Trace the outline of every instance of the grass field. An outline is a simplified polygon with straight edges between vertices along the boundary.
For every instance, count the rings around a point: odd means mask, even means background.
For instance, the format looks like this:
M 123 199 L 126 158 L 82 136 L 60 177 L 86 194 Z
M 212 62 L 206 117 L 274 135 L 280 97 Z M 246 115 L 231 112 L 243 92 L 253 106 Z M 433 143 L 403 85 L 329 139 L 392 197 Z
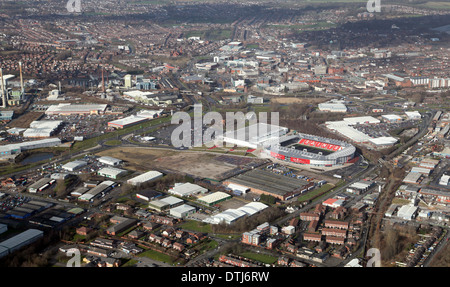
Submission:
M 317 188 L 312 191 L 306 193 L 306 194 L 298 196 L 298 201 L 303 202 L 303 201 L 307 201 L 317 196 L 320 196 L 324 194 L 334 188 L 334 185 L 330 184 L 326 184 L 318 188 Z
M 170 264 L 174 264 L 175 263 L 175 259 L 172 257 L 168 255 L 152 250 L 147 250 L 137 255 L 140 257 L 146 257 L 155 260 Z
M 225 164 L 219 157 L 224 153 L 202 152 L 180 151 L 166 149 L 126 147 L 115 147 L 98 153 L 99 156 L 109 156 L 127 161 L 127 169 L 142 172 L 155 169 L 160 170 L 166 170 L 174 172 L 184 173 L 204 178 L 208 178 L 218 180 L 222 174 L 237 167 L 231 164 Z
M 203 224 L 197 221 L 191 220 L 192 221 L 187 221 L 179 226 L 181 227 L 181 228 L 194 231 L 205 233 L 210 233 L 211 231 L 211 225 L 209 224 Z

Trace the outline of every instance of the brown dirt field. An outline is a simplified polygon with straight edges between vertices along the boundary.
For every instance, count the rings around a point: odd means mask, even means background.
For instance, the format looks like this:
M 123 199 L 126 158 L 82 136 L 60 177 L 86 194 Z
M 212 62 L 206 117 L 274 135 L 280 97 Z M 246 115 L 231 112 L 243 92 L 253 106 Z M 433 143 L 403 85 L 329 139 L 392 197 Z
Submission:
M 127 169 L 144 172 L 153 169 L 158 169 L 190 174 L 196 176 L 215 179 L 218 179 L 220 174 L 232 170 L 235 166 L 212 160 L 222 154 L 218 154 L 195 152 L 182 152 L 169 150 L 144 148 L 122 147 L 117 147 L 98 153 L 99 156 L 109 156 L 121 159 L 127 162 Z
M 29 112 L 25 114 L 18 117 L 19 118 L 13 119 L 9 124 L 8 122 L 8 127 L 13 128 L 13 127 L 24 128 L 29 128 L 30 123 L 40 118 L 44 113 L 40 112 Z

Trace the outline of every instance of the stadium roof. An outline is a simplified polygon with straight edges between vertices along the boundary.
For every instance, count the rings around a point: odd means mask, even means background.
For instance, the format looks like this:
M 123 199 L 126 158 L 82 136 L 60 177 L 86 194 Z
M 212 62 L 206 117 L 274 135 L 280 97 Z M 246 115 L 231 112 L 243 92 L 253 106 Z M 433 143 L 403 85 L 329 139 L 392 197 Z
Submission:
M 280 137 L 278 141 L 274 142 L 266 142 L 265 147 L 266 149 L 286 156 L 304 158 L 313 160 L 330 160 L 339 158 L 345 156 L 349 156 L 355 153 L 356 149 L 353 145 L 342 141 L 312 135 L 302 134 L 298 133 L 300 134 Z M 333 144 L 342 147 L 342 149 L 327 155 L 316 153 L 314 153 L 282 146 L 279 144 L 281 143 L 295 139 L 296 138 L 300 139 L 303 138 L 310 139 L 315 141 Z

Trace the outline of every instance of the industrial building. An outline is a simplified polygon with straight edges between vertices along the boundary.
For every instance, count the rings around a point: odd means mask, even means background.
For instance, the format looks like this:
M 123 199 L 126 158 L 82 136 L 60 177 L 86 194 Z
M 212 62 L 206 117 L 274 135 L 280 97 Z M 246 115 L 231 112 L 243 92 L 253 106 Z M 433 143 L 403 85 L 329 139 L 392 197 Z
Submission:
M 210 206 L 214 205 L 226 200 L 230 199 L 232 196 L 226 193 L 222 192 L 214 192 L 214 193 L 198 198 L 198 202 Z
M 121 165 L 123 162 L 122 160 L 107 156 L 103 156 L 98 159 L 98 162 L 106 165 L 113 166 Z
M 12 158 L 24 151 L 29 150 L 48 147 L 53 147 L 61 145 L 61 140 L 58 138 L 50 138 L 52 139 L 47 139 L 25 142 L 20 143 L 18 144 L 12 144 L 0 146 L 0 159 L 5 159 Z
M 47 178 L 42 178 L 28 187 L 28 191 L 31 193 L 35 193 L 40 192 L 49 187 L 57 181 L 55 179 Z
M 398 209 L 397 216 L 399 217 L 406 220 L 412 220 L 417 214 L 418 208 L 417 206 L 409 205 L 405 205 Z
M 127 175 L 127 170 L 117 168 L 113 167 L 106 167 L 101 169 L 96 173 L 100 176 L 107 177 L 107 178 L 116 179 L 125 175 L 126 173 Z
M 103 181 L 98 185 L 93 188 L 87 192 L 83 193 L 78 199 L 82 201 L 91 201 L 101 194 L 103 193 L 103 194 L 107 192 L 113 188 L 117 184 L 111 181 Z
M 203 194 L 209 191 L 205 188 L 195 184 L 189 183 L 175 183 L 174 187 L 168 190 L 169 193 L 178 196 L 182 197 L 187 196 L 195 195 L 200 193 Z
M 423 159 L 422 159 L 419 165 L 419 167 L 428 169 L 432 170 L 438 165 L 440 161 L 436 159 L 432 159 L 427 158 Z
M 221 224 L 219 223 L 231 224 L 237 221 L 237 220 L 246 216 L 251 216 L 256 214 L 267 208 L 268 206 L 262 203 L 258 202 L 251 202 L 239 208 L 235 209 L 227 209 L 227 210 L 214 215 L 203 220 L 205 222 L 211 224 Z
M 113 236 L 125 231 L 136 224 L 138 220 L 134 219 L 130 219 L 126 218 L 125 220 L 121 221 L 115 225 L 114 225 L 110 227 L 106 230 L 106 233 Z
M 1 234 L 7 231 L 8 230 L 8 226 L 5 224 L 1 224 L 0 222 L 0 234 Z
M 88 191 L 89 191 L 89 188 L 85 187 L 79 187 L 77 188 L 69 194 L 71 194 L 71 196 L 75 197 L 79 197 Z
M 243 147 L 253 148 L 255 149 L 262 146 L 266 142 L 270 141 L 277 140 L 288 132 L 288 128 L 279 126 L 262 123 L 257 123 L 246 127 L 235 130 L 225 132 L 223 136 L 219 136 L 217 140 Z
M 346 190 L 346 191 L 350 193 L 359 195 L 360 194 L 367 191 L 368 189 L 374 185 L 374 182 L 368 181 L 359 181 L 350 185 Z
M 80 169 L 88 164 L 86 161 L 78 160 L 64 164 L 61 168 L 68 171 L 72 172 L 78 169 Z
M 119 129 L 123 129 L 135 125 L 146 122 L 149 120 L 148 118 L 134 115 L 123 118 L 119 119 L 118 119 L 114 121 L 108 122 L 108 127 L 111 127 Z
M 44 233 L 43 231 L 36 229 L 29 229 L 25 231 L 2 242 L 0 242 L 0 257 L 3 257 L 14 252 L 15 251 L 36 241 L 43 237 Z
M 229 179 L 223 182 L 224 185 L 229 186 L 232 184 L 235 186 L 240 186 L 254 193 L 270 195 L 281 200 L 288 200 L 305 192 L 312 189 L 314 187 L 314 183 L 295 178 L 288 177 L 267 171 L 258 169 L 252 170 Z
M 345 113 L 347 112 L 347 108 L 343 101 L 333 100 L 327 102 L 318 104 L 318 108 L 320 111 L 327 112 L 336 112 Z
M 404 183 L 414 184 L 418 184 L 422 181 L 423 177 L 423 174 L 416 172 L 409 172 L 405 177 L 403 180 Z
M 406 116 L 407 114 L 408 119 L 415 120 L 420 120 L 421 118 L 421 114 L 417 111 L 405 111 Z
M 326 127 L 330 130 L 336 132 L 345 137 L 356 143 L 369 144 L 378 148 L 382 148 L 386 147 L 391 146 L 397 142 L 398 140 L 392 137 L 387 136 L 374 138 L 365 133 L 360 131 L 353 127 L 356 125 L 379 124 L 381 121 L 371 116 L 363 116 L 361 117 L 355 117 L 345 118 L 341 121 L 337 121 L 325 122 Z
M 369 143 L 378 148 L 390 147 L 391 146 L 397 143 L 399 141 L 395 138 L 391 137 L 386 136 L 388 137 L 369 138 Z
M 181 205 L 184 201 L 176 197 L 172 196 L 169 196 L 162 199 L 150 201 L 148 206 L 150 207 L 148 208 L 154 209 L 158 211 L 162 211 Z
M 0 111 L 0 121 L 8 121 L 12 120 L 14 115 L 14 111 Z
M 137 186 L 144 183 L 163 177 L 163 175 L 161 172 L 155 171 L 150 171 L 135 177 L 128 180 L 127 179 L 127 184 L 134 185 L 132 186 Z
M 381 116 L 384 121 L 386 122 L 393 123 L 399 122 L 403 119 L 400 116 L 392 114 L 386 114 L 388 115 L 383 115 Z
M 45 120 L 43 121 L 34 121 L 30 124 L 30 128 L 26 129 L 23 133 L 23 136 L 27 138 L 48 138 L 54 135 L 58 128 L 62 125 L 62 121 Z
M 196 208 L 192 206 L 185 204 L 176 207 L 169 210 L 170 215 L 171 215 L 178 218 L 184 218 L 191 214 L 195 213 L 196 212 Z
M 162 194 L 156 191 L 152 190 L 143 190 L 136 193 L 136 197 L 143 200 L 148 201 L 154 200 L 156 198 L 162 196 Z
M 100 114 L 104 114 L 107 108 L 107 104 L 61 104 L 57 105 L 52 105 L 48 107 L 45 113 L 47 115 L 83 115 Z

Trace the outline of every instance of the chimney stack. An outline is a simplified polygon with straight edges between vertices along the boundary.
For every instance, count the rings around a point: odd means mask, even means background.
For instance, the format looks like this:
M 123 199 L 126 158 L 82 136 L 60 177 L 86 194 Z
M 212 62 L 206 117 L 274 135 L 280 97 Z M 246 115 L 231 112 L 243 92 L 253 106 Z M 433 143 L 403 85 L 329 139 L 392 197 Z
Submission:
M 23 96 L 25 91 L 24 88 L 23 77 L 22 66 L 22 62 L 19 62 L 20 77 L 21 91 L 21 99 Z
M 0 68 L 1 87 L 2 99 L 2 107 L 5 108 L 6 108 L 7 104 L 6 99 L 5 88 L 5 84 L 3 74 L 2 68 Z

